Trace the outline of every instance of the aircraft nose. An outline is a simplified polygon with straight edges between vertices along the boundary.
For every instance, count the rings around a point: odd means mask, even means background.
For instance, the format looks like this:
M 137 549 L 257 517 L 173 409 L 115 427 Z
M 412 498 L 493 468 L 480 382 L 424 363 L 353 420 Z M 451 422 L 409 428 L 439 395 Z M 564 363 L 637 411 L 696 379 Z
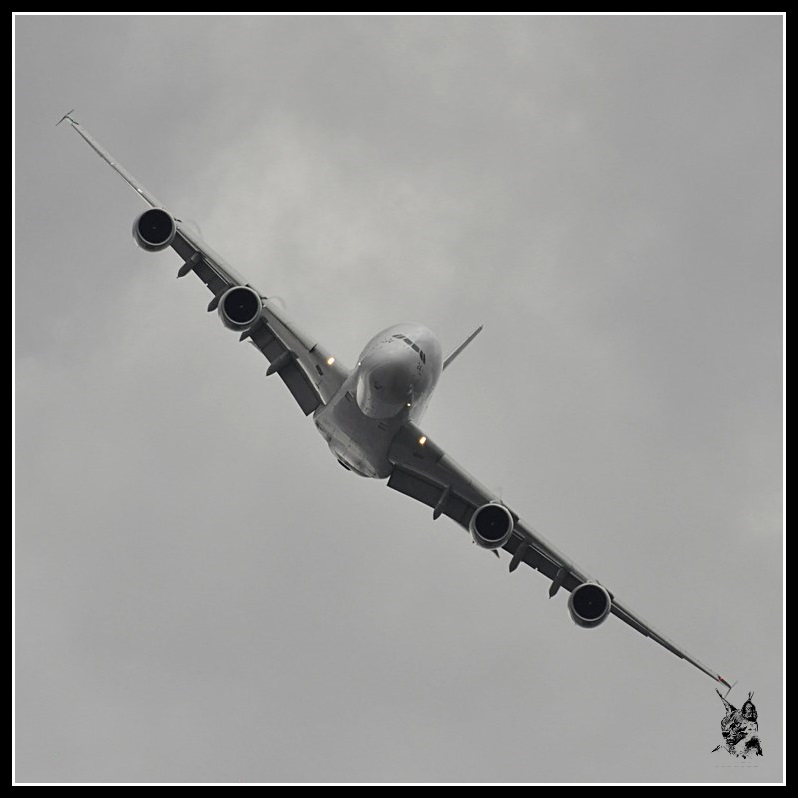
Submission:
M 413 365 L 404 358 L 398 358 L 368 366 L 363 369 L 357 384 L 357 402 L 363 412 L 372 417 L 384 418 L 396 415 L 412 400 L 417 373 Z
M 375 394 L 380 395 L 384 401 L 392 403 L 407 401 L 412 392 L 415 370 L 406 363 L 398 362 L 381 364 L 375 367 L 369 375 L 369 387 Z

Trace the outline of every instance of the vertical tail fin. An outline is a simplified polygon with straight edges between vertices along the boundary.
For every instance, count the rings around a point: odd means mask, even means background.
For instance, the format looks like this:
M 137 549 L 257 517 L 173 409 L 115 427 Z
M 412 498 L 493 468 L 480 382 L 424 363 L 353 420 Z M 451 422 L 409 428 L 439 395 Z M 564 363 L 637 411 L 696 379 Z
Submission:
M 449 355 L 445 359 L 442 367 L 444 371 L 451 363 L 473 340 L 482 330 L 484 325 L 480 325 L 468 338 Z

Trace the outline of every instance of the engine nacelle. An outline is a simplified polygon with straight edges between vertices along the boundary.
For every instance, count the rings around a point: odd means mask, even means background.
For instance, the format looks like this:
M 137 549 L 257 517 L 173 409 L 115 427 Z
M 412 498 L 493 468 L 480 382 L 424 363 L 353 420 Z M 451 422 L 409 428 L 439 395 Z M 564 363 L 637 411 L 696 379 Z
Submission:
M 588 582 L 579 586 L 572 591 L 568 603 L 568 609 L 572 619 L 577 625 L 586 628 L 593 628 L 599 625 L 606 619 L 610 612 L 612 604 L 612 600 L 608 591 L 598 583 Z
M 176 226 L 174 218 L 165 210 L 158 208 L 152 208 L 145 211 L 136 218 L 133 224 L 133 236 L 138 246 L 149 252 L 156 252 L 168 248 L 173 241 L 176 234 Z
M 469 530 L 474 540 L 480 547 L 492 550 L 499 549 L 507 542 L 514 528 L 515 521 L 511 513 L 504 505 L 492 502 L 479 507 L 472 515 L 469 525 Z
M 245 331 L 254 325 L 262 315 L 263 305 L 262 299 L 255 290 L 247 286 L 234 286 L 226 291 L 222 296 L 218 305 L 218 312 L 222 321 L 227 328 L 238 331 Z

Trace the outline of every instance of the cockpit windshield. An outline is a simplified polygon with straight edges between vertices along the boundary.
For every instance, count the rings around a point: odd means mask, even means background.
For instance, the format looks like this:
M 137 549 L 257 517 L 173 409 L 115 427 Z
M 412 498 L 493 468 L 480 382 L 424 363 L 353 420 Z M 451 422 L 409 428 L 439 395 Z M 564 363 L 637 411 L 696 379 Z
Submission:
M 402 334 L 394 334 L 392 338 L 400 339 L 402 340 L 419 354 L 421 360 L 424 364 L 426 362 L 426 358 L 424 353 L 417 344 L 407 337 Z

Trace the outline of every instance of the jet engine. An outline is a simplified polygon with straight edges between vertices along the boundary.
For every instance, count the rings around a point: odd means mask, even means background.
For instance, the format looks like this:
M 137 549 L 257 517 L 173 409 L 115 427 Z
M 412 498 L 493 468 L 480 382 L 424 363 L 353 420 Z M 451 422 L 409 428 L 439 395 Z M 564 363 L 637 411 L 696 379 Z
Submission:
M 586 628 L 593 628 L 601 624 L 607 617 L 611 610 L 612 600 L 608 591 L 598 583 L 588 582 L 580 585 L 572 591 L 568 603 L 568 609 L 572 619 L 577 625 Z
M 247 330 L 257 322 L 261 316 L 263 308 L 263 303 L 261 298 L 255 290 L 247 286 L 234 286 L 226 291 L 222 296 L 218 305 L 218 313 L 226 328 L 238 331 Z
M 140 214 L 133 223 L 133 236 L 138 246 L 149 252 L 156 252 L 168 248 L 174 239 L 176 232 L 175 219 L 166 211 L 159 208 L 152 208 Z
M 514 528 L 515 521 L 511 513 L 504 505 L 496 503 L 489 503 L 480 507 L 473 513 L 469 525 L 469 530 L 475 542 L 484 549 L 495 550 L 501 548 L 508 540 Z

